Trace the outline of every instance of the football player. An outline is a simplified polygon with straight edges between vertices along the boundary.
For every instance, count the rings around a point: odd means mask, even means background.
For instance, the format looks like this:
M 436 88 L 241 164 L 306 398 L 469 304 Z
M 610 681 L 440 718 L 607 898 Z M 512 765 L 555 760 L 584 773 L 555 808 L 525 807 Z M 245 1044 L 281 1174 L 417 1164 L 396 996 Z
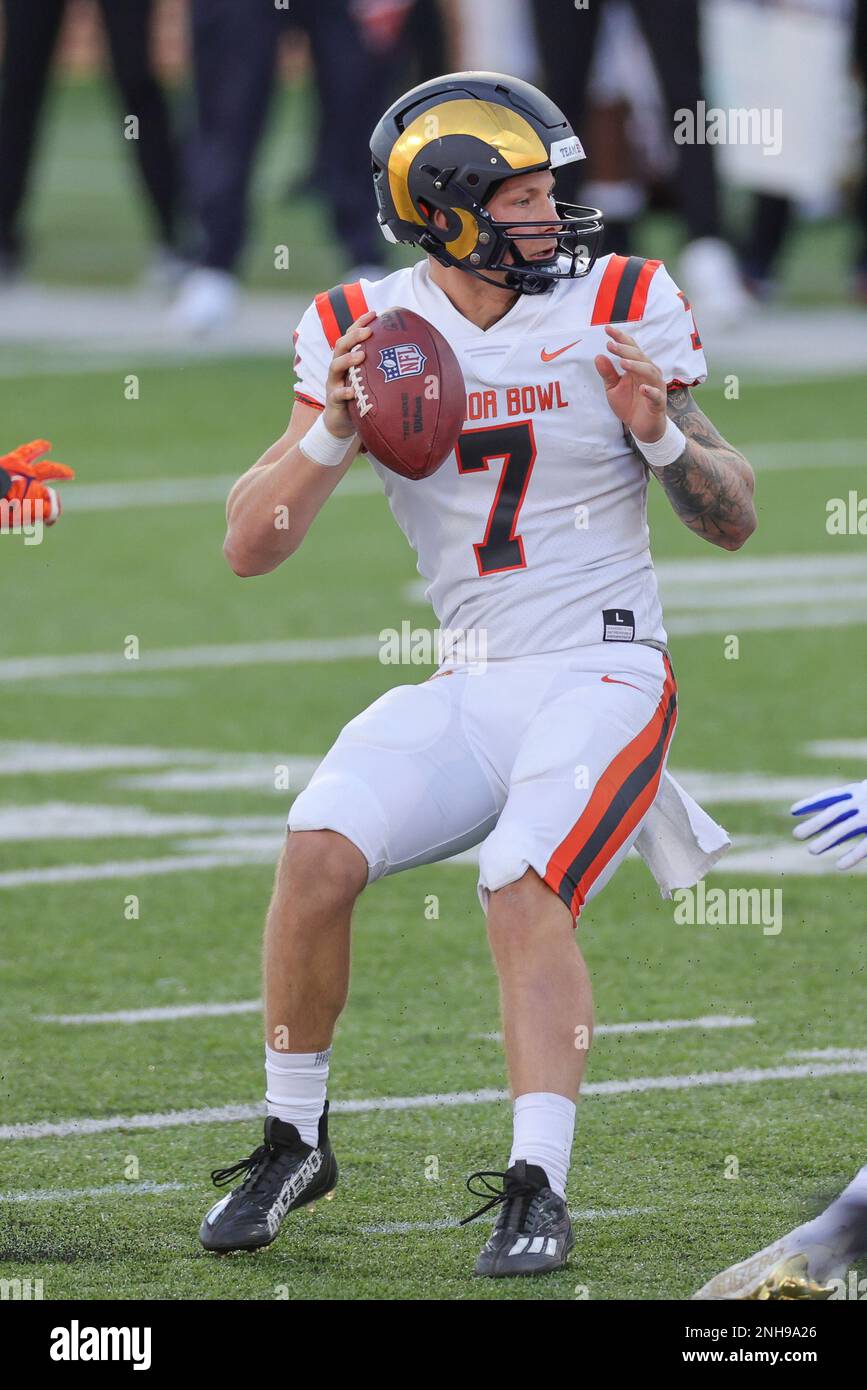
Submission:
M 713 1277 L 692 1298 L 703 1300 L 761 1300 L 828 1299 L 835 1291 L 835 1284 L 854 1261 L 867 1255 L 867 1168 L 866 1164 L 840 1196 L 815 1218 L 789 1232 L 768 1247 Z M 791 809 L 793 815 L 811 817 L 797 825 L 792 833 L 798 840 L 811 839 L 809 851 L 817 855 L 846 844 L 850 845 L 837 859 L 836 868 L 849 871 L 867 855 L 867 780 L 831 789 L 796 802 Z
M 49 525 L 55 524 L 62 511 L 60 497 L 56 490 L 48 485 L 48 481 L 71 480 L 75 475 L 71 468 L 40 457 L 51 449 L 50 441 L 36 440 L 19 447 L 9 454 L 0 457 L 0 533 L 18 530 L 24 521 Z
M 303 315 L 296 336 L 296 400 L 287 431 L 237 483 L 229 498 L 225 556 L 239 576 L 271 572 L 294 552 L 357 454 L 346 373 L 363 359 L 374 315 L 396 304 L 418 312 L 444 334 L 458 356 L 467 386 L 466 425 L 452 458 L 423 482 L 401 478 L 370 457 L 397 522 L 413 546 L 441 629 L 485 635 L 488 659 L 481 674 L 452 653 L 427 682 L 393 688 L 347 725 L 292 808 L 265 933 L 267 1119 L 263 1144 L 246 1159 L 213 1175 L 216 1184 L 243 1177 L 201 1222 L 200 1240 L 211 1251 L 254 1249 L 272 1241 L 287 1213 L 333 1188 L 338 1170 L 328 1136 L 326 1089 L 333 1030 L 348 993 L 350 913 L 363 887 L 386 874 L 438 861 L 481 842 L 479 889 L 500 986 L 514 1129 L 510 1159 L 502 1170 L 474 1175 L 499 1214 L 474 1271 L 490 1277 L 560 1269 L 574 1241 L 565 1196 L 578 1093 L 592 1026 L 591 989 L 573 929 L 585 901 L 602 888 L 635 843 L 665 892 L 697 882 L 728 844 L 727 836 L 665 772 L 678 700 L 649 550 L 646 504 L 649 477 L 661 484 L 678 515 L 698 536 L 728 550 L 738 550 L 755 527 L 752 469 L 698 408 L 688 389 L 707 375 L 704 354 L 689 306 L 658 260 L 596 255 L 602 230 L 599 212 L 557 202 L 555 171 L 584 152 L 561 111 L 533 86 L 510 77 L 469 71 L 426 82 L 389 107 L 370 141 L 380 225 L 388 240 L 416 244 L 426 255 L 409 269 L 319 293 Z M 288 508 L 289 529 L 274 529 L 275 508 Z

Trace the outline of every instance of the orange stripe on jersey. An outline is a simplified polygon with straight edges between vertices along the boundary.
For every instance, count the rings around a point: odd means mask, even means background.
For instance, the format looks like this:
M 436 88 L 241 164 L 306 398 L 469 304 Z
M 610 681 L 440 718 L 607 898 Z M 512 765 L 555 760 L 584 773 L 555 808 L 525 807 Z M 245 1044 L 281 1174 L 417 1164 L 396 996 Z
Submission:
M 545 880 L 564 902 L 577 920 L 589 889 L 637 826 L 655 798 L 677 717 L 676 683 L 668 658 L 664 656 L 666 679 L 657 709 L 650 721 L 630 743 L 618 753 L 601 775 L 581 816 L 552 855 L 546 868 Z
M 660 260 L 646 260 L 639 273 L 629 306 L 627 321 L 634 321 L 642 318 L 645 310 L 651 280 L 661 264 Z
M 604 325 L 611 321 L 612 312 L 619 284 L 628 261 L 627 257 L 619 255 L 613 255 L 602 277 L 598 290 L 591 320 L 591 325 Z
M 346 295 L 346 299 L 351 315 L 352 323 L 369 309 L 363 292 L 359 283 L 342 286 Z
M 315 303 L 329 346 L 333 349 L 341 333 L 330 297 L 330 292 L 322 292 L 315 297 Z
M 302 392 L 296 390 L 294 394 L 297 400 L 318 410 L 324 410 L 324 405 L 320 402 Z
M 367 311 L 368 306 L 359 282 L 337 286 L 316 296 L 315 302 L 329 345 L 333 349 L 336 345 L 338 338 L 344 334 L 355 320 Z
M 600 325 L 640 320 L 644 314 L 650 283 L 661 262 L 635 257 L 612 256 L 598 288 L 591 324 Z

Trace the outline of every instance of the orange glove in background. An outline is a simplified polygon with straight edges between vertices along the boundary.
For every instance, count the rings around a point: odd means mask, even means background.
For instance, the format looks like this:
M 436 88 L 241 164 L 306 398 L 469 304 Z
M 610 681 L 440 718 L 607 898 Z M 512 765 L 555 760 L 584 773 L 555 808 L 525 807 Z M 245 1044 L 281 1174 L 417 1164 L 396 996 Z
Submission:
M 50 460 L 36 461 L 51 449 L 50 441 L 35 440 L 0 458 L 0 532 L 11 529 L 21 522 L 21 510 L 19 504 L 28 501 L 31 509 L 28 520 L 41 520 L 46 525 L 53 525 L 61 514 L 60 497 L 54 489 L 45 485 L 49 481 L 74 479 L 75 474 L 71 468 Z M 2 491 L 8 478 L 9 486 Z

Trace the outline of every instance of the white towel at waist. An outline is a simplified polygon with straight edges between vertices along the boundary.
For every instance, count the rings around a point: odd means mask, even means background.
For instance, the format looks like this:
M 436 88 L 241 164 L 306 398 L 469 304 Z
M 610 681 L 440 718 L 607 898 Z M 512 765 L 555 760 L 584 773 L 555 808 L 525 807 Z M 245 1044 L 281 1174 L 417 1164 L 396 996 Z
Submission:
M 670 898 L 673 889 L 689 887 L 700 881 L 731 845 L 731 840 L 725 830 L 711 818 L 667 771 L 663 775 L 658 793 L 635 842 L 635 848 L 644 860 L 657 882 L 663 898 Z

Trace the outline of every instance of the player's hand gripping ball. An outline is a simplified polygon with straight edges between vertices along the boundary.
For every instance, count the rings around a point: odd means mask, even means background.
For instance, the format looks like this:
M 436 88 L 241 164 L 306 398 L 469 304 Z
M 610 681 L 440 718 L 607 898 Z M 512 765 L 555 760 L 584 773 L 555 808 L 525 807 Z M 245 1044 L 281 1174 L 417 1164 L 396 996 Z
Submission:
M 433 475 L 454 449 L 465 419 L 465 386 L 459 362 L 444 336 L 421 316 L 402 307 L 383 311 L 370 323 L 371 335 L 364 340 L 364 360 L 348 369 L 347 382 L 354 392 L 347 403 L 354 428 L 371 454 L 383 465 L 406 478 L 418 480 Z

